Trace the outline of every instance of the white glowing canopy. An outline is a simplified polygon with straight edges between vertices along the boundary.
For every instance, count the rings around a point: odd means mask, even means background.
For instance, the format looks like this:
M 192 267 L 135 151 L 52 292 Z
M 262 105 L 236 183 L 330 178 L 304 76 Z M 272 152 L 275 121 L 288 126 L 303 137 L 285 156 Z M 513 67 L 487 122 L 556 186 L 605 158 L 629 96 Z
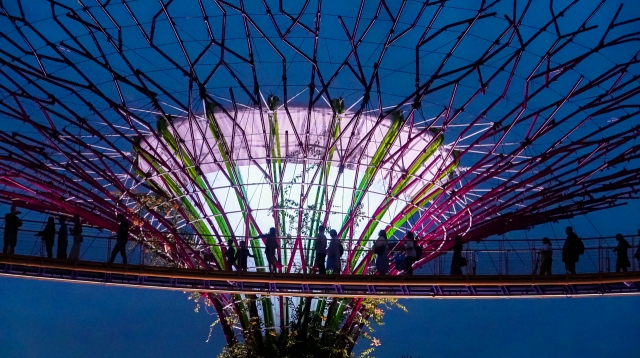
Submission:
M 275 217 L 285 211 L 286 217 L 279 225 L 280 235 L 313 236 L 309 231 L 307 219 L 316 211 L 323 222 L 328 213 L 327 223 L 331 228 L 340 229 L 347 215 L 355 210 L 360 220 L 356 220 L 351 237 L 357 240 L 364 231 L 362 221 L 372 219 L 382 203 L 388 201 L 394 185 L 401 180 L 415 161 L 436 142 L 435 133 L 404 123 L 387 142 L 391 143 L 360 202 L 360 208 L 354 205 L 354 194 L 365 178 L 367 169 L 376 163 L 375 156 L 381 156 L 379 151 L 394 122 L 388 118 L 381 119 L 365 114 L 356 117 L 351 111 L 337 116 L 329 109 L 313 109 L 310 113 L 304 108 L 289 108 L 288 114 L 285 110 L 263 112 L 249 109 L 230 114 L 219 112 L 189 120 L 176 118 L 168 125 L 168 131 L 179 143 L 209 185 L 211 195 L 223 208 L 231 230 L 237 236 L 247 236 L 246 210 L 236 196 L 238 192 L 242 193 L 258 226 L 263 232 L 275 225 Z M 428 158 L 423 160 L 407 188 L 395 196 L 385 212 L 378 220 L 383 228 L 422 190 L 435 191 L 437 187 L 435 175 L 451 162 L 439 147 Z M 144 139 L 140 146 L 167 165 L 166 171 L 176 178 L 186 181 L 184 161 L 172 150 L 153 135 Z M 193 193 L 182 193 L 194 201 L 204 202 L 203 191 L 195 189 Z M 230 178 L 230 162 L 236 169 L 235 173 L 241 177 L 236 186 Z M 215 213 L 204 204 L 200 217 L 212 217 Z M 307 215 L 299 227 L 298 216 L 300 212 Z M 149 164 L 141 160 L 142 171 L 150 169 Z M 157 178 L 156 183 L 166 189 L 166 184 Z M 341 137 L 334 137 L 336 128 Z M 335 141 L 335 145 L 329 148 L 329 144 Z

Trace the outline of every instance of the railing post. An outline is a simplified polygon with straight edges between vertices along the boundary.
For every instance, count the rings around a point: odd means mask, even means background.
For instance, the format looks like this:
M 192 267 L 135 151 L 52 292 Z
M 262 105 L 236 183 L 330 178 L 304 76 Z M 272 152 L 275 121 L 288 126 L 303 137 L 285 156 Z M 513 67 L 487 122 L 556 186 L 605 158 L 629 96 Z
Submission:
M 477 272 L 478 252 L 474 252 L 472 255 L 473 259 L 473 275 L 475 276 Z
M 106 258 L 106 262 L 108 262 L 110 258 L 111 246 L 111 236 L 108 236 L 107 239 L 107 247 Z
M 631 241 L 632 239 L 631 248 L 630 258 L 631 262 L 631 269 L 632 271 L 636 271 L 636 261 L 635 254 L 636 250 L 635 245 L 635 236 L 632 236 Z
M 602 251 L 601 238 L 599 238 L 598 241 L 598 251 L 597 249 L 598 257 L 598 273 L 602 273 L 603 271 L 603 262 Z
M 507 249 L 505 252 L 505 274 L 508 275 L 509 275 L 509 252 Z
M 498 247 L 498 270 L 497 274 L 500 275 L 502 275 L 503 269 L 503 241 L 500 241 Z

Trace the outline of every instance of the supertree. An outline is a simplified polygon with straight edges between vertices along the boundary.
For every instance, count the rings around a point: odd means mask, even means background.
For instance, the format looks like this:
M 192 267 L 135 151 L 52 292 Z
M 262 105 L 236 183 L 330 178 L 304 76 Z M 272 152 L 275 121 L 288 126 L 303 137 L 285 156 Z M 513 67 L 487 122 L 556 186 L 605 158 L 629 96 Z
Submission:
M 368 251 L 380 228 L 399 241 L 411 229 L 425 253 L 415 268 L 451 249 L 456 234 L 469 241 L 624 204 L 619 200 L 633 197 L 640 182 L 636 136 L 640 134 L 639 20 L 618 1 L 420 1 L 302 2 L 194 0 L 188 1 L 77 0 L 0 1 L 0 200 L 43 212 L 81 216 L 87 223 L 115 231 L 115 213 L 124 213 L 136 227 L 136 239 L 155 255 L 155 264 L 225 270 L 224 243 L 249 239 L 255 258 L 249 262 L 253 270 L 264 271 L 263 242 L 255 237 L 275 226 L 283 272 L 312 272 L 315 234 L 321 224 L 337 230 L 345 248 L 344 273 L 366 274 L 373 255 Z M 201 294 L 216 309 L 228 346 L 222 355 L 347 356 L 370 320 L 381 319 L 380 301 Z

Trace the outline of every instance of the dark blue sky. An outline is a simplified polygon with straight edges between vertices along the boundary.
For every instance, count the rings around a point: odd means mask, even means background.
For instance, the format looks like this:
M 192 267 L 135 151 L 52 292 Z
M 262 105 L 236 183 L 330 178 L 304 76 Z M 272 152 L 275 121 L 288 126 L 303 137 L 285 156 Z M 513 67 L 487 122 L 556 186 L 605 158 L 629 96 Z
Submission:
M 184 293 L 43 282 L 1 278 L 2 306 L 0 313 L 0 357 L 141 357 L 216 357 L 224 343 L 219 327 L 214 327 L 211 342 L 206 342 L 210 324 L 216 317 L 193 312 L 193 304 Z M 598 356 L 637 357 L 638 318 L 640 314 L 640 297 L 616 298 L 471 300 L 405 300 L 410 312 L 392 311 L 375 334 L 382 342 L 375 355 L 379 357 L 399 357 L 403 354 L 424 357 L 472 356 L 477 357 L 575 357 Z M 358 348 L 366 348 L 368 342 L 360 339 Z

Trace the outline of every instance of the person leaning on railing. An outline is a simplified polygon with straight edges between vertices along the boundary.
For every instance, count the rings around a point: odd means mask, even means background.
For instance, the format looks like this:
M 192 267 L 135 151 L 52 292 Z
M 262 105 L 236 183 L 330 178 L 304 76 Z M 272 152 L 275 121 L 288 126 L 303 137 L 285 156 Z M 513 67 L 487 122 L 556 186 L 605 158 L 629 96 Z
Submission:
M 52 251 L 54 243 L 56 230 L 55 229 L 55 221 L 54 217 L 49 217 L 46 225 L 44 229 L 36 234 L 36 236 L 41 237 L 45 244 L 48 259 L 53 257 Z

